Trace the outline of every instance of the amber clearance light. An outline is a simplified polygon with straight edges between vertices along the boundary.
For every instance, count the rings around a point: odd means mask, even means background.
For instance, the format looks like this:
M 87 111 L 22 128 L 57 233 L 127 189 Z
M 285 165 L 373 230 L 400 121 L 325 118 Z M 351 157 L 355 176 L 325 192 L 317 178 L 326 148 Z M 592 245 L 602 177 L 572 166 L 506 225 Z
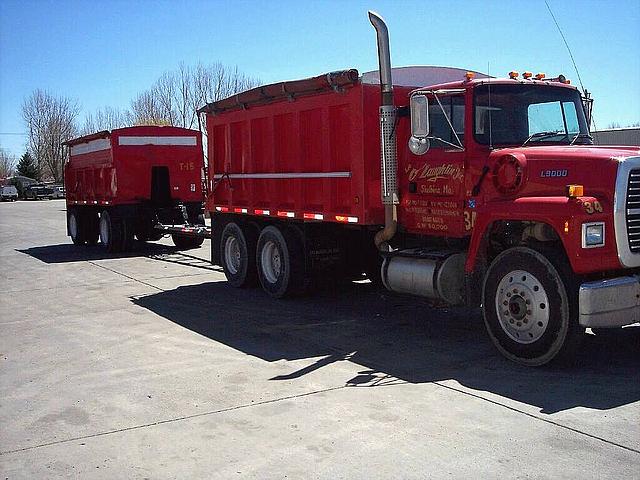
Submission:
M 584 185 L 579 185 L 571 184 L 566 186 L 566 193 L 569 198 L 581 197 L 584 196 Z

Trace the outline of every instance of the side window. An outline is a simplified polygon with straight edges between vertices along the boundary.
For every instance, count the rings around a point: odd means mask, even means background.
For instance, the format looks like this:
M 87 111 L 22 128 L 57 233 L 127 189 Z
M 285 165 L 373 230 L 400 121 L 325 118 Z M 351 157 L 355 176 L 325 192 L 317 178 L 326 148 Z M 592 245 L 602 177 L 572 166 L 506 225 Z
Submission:
M 458 145 L 456 134 L 464 146 L 464 112 L 465 108 L 464 103 L 464 97 L 460 95 L 455 96 L 449 96 L 439 97 L 442 109 L 434 97 L 430 99 L 429 110 L 429 117 L 431 132 L 431 148 L 453 148 L 447 143 Z M 455 135 L 445 116 L 445 112 L 455 131 Z

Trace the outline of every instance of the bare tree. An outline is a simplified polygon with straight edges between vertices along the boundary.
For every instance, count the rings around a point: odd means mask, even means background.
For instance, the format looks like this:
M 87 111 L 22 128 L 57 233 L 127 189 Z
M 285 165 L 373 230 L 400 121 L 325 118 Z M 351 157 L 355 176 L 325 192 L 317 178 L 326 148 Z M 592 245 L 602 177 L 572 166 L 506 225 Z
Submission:
M 221 99 L 260 84 L 259 80 L 242 74 L 236 67 L 231 69 L 217 63 L 209 66 L 198 65 L 194 68 L 181 63 L 176 71 L 166 72 L 158 79 L 150 89 L 139 94 L 131 103 L 131 124 L 164 124 L 190 128 L 198 127 L 197 110 L 208 102 Z
M 0 148 L 0 178 L 5 178 L 13 175 L 16 163 L 16 156 L 2 148 Z
M 98 109 L 94 114 L 90 113 L 84 116 L 84 124 L 81 130 L 81 134 L 85 135 L 105 130 L 111 130 L 128 126 L 130 125 L 128 112 L 116 108 L 112 108 L 107 106 L 102 109 Z
M 40 90 L 35 90 L 22 104 L 23 118 L 27 125 L 29 133 L 28 142 L 29 150 L 35 158 L 39 168 L 45 177 L 49 177 L 56 181 L 62 180 L 66 149 L 62 149 L 62 143 L 72 138 L 76 132 L 75 120 L 79 112 L 79 106 L 76 102 L 64 97 L 55 97 L 47 92 Z

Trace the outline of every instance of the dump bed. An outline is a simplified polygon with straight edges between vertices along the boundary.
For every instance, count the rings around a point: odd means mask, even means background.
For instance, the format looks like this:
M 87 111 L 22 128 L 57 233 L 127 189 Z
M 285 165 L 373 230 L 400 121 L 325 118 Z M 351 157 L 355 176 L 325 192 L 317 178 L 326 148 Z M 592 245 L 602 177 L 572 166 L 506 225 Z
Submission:
M 203 201 L 202 179 L 203 156 L 201 135 L 198 131 L 175 127 L 155 126 L 136 126 L 100 132 L 66 142 L 69 148 L 69 160 L 65 167 L 65 181 L 67 204 L 117 205 L 138 203 L 150 200 L 154 194 L 170 195 L 171 200 L 186 202 Z
M 378 116 L 380 89 L 378 85 L 361 83 L 356 70 L 347 70 L 309 79 L 263 86 L 208 105 L 200 110 L 207 113 L 208 156 L 211 185 L 207 208 L 211 211 L 284 217 L 313 221 L 344 222 L 362 224 L 384 224 L 384 214 L 380 198 L 380 146 Z M 409 87 L 397 87 L 395 93 L 400 105 L 407 103 Z

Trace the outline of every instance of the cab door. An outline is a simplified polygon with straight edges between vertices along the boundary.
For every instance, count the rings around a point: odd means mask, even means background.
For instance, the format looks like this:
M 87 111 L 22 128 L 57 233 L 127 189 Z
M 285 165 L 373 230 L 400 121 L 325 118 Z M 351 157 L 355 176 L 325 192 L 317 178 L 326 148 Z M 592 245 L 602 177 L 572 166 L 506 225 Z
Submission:
M 440 236 L 461 237 L 465 235 L 465 220 L 463 215 L 465 178 L 464 124 L 465 120 L 465 99 L 462 93 L 447 95 L 438 94 L 439 103 L 433 95 L 429 98 L 430 149 L 423 155 L 414 155 L 408 152 L 403 163 L 405 170 L 400 172 L 402 194 L 400 222 L 409 232 Z

